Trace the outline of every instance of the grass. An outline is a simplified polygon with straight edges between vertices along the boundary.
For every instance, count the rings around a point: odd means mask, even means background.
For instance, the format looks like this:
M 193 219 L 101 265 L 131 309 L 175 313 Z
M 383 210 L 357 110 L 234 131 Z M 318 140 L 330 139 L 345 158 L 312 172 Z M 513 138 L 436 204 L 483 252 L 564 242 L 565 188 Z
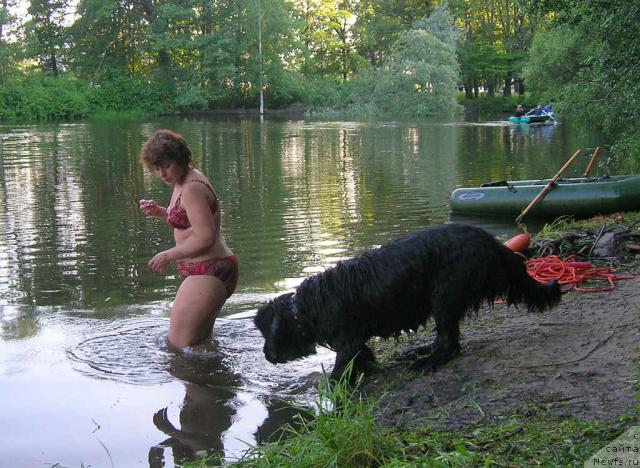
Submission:
M 623 416 L 614 421 L 594 421 L 556 415 L 544 404 L 522 406 L 519 411 L 507 416 L 487 418 L 483 425 L 456 431 L 443 431 L 426 428 L 401 432 L 378 426 L 375 416 L 378 403 L 366 399 L 357 388 L 353 389 L 344 380 L 334 385 L 324 385 L 313 410 L 314 418 L 310 420 L 303 419 L 294 426 L 287 427 L 282 437 L 277 441 L 250 449 L 242 460 L 233 465 L 244 467 L 362 467 L 378 466 L 393 467 L 505 466 L 579 466 L 591 455 L 621 434 L 630 426 L 638 423 L 640 414 Z M 213 458 L 192 461 L 184 466 L 189 468 L 230 465 Z

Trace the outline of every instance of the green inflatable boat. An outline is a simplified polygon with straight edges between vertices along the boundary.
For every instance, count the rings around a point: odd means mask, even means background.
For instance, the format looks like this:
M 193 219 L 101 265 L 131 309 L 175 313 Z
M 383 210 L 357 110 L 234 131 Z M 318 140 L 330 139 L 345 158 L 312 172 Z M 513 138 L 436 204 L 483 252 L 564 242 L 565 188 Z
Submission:
M 582 217 L 626 211 L 640 211 L 640 175 L 605 176 L 594 178 L 563 178 L 556 180 L 555 187 L 531 209 L 527 216 L 538 217 L 553 217 L 567 215 Z M 540 192 L 550 180 L 541 180 L 507 181 L 491 183 L 478 187 L 455 189 L 451 195 L 451 211 L 458 214 L 511 216 L 518 216 Z
M 538 123 L 542 123 L 546 122 L 552 118 L 548 115 L 542 115 L 538 116 L 532 115 L 525 115 L 520 117 L 513 116 L 509 117 L 509 121 L 514 124 L 523 124 Z

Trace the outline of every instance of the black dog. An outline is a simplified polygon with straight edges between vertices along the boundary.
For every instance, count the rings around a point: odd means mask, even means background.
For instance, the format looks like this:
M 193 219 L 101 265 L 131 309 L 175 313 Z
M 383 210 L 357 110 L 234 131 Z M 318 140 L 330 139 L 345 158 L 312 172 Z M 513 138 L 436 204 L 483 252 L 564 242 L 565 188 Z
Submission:
M 431 351 L 429 356 L 416 358 L 412 368 L 433 370 L 459 353 L 459 322 L 469 310 L 477 311 L 482 304 L 502 297 L 510 304 L 525 304 L 531 311 L 541 311 L 560 303 L 561 291 L 556 281 L 542 286 L 528 275 L 522 258 L 498 242 L 492 235 L 477 227 L 458 224 L 449 224 L 414 232 L 354 258 L 339 263 L 334 267 L 304 280 L 293 293 L 281 295 L 259 309 L 254 320 L 265 339 L 264 354 L 270 363 L 283 363 L 315 353 L 316 343 L 335 350 L 337 354 L 331 378 L 338 379 L 352 358 L 354 375 L 365 370 L 367 364 L 375 362 L 374 354 L 365 343 L 372 337 L 398 336 L 402 331 L 417 330 L 430 316 L 434 318 L 437 332 L 434 343 L 415 351 Z

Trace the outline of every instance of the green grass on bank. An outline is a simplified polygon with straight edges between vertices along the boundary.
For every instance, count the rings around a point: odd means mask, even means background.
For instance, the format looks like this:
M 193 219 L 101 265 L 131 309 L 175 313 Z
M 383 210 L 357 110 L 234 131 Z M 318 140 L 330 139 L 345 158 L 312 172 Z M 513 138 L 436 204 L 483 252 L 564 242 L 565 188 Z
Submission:
M 596 216 L 588 219 L 576 220 L 570 217 L 560 217 L 544 226 L 544 227 L 535 237 L 541 240 L 545 240 L 562 237 L 570 233 L 581 232 L 587 232 L 597 230 L 615 227 L 624 228 L 631 228 L 640 223 L 640 212 L 625 212 L 623 213 L 616 213 L 604 216 Z
M 483 424 L 460 431 L 440 431 L 427 428 L 401 432 L 379 426 L 375 417 L 378 402 L 365 399 L 358 390 L 353 391 L 343 382 L 330 388 L 324 386 L 313 411 L 314 418 L 309 421 L 300 421 L 296 428 L 288 426 L 280 440 L 250 449 L 242 460 L 233 465 L 245 467 L 364 467 L 375 466 L 402 467 L 494 466 L 581 466 L 584 461 L 631 426 L 638 423 L 640 406 L 635 414 L 620 417 L 615 421 L 593 421 L 555 415 L 544 405 L 523 405 L 516 413 L 487 420 Z M 183 466 L 190 468 L 220 466 L 220 460 L 210 458 L 193 461 Z

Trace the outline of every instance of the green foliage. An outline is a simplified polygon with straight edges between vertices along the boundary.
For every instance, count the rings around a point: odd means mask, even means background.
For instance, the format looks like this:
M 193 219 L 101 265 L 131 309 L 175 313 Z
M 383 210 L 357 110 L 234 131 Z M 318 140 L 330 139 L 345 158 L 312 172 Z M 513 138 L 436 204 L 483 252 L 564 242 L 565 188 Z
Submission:
M 539 33 L 530 52 L 529 76 L 539 75 L 540 79 L 532 81 L 541 91 L 552 92 L 561 98 L 559 111 L 586 125 L 591 125 L 604 132 L 614 143 L 612 153 L 630 169 L 639 170 L 640 128 L 637 123 L 640 118 L 640 96 L 637 92 L 637 84 L 640 79 L 640 69 L 637 58 L 640 53 L 640 25 L 636 19 L 640 14 L 640 4 L 636 2 L 582 2 L 575 0 L 567 0 L 560 2 L 543 1 L 541 6 L 545 11 L 554 13 L 556 19 L 549 33 Z M 555 71 L 557 75 L 555 86 L 552 75 Z
M 384 463 L 387 453 L 399 453 L 402 449 L 401 443 L 390 431 L 382 429 L 376 424 L 373 409 L 373 404 L 365 399 L 357 389 L 353 389 L 348 383 L 348 374 L 340 382 L 330 384 L 326 383 L 321 387 L 319 397 L 311 414 L 312 421 L 301 419 L 299 428 L 289 427 L 284 438 L 280 441 L 252 449 L 246 456 L 247 461 L 239 464 L 250 466 L 285 466 L 289 467 L 310 466 L 378 466 Z
M 378 71 L 372 99 L 381 111 L 396 114 L 405 114 L 419 117 L 442 114 L 450 114 L 455 110 L 457 90 L 455 86 L 457 81 L 458 71 L 454 48 L 442 42 L 424 30 L 412 30 L 402 35 L 391 58 L 384 68 Z
M 493 97 L 484 95 L 474 99 L 468 99 L 462 92 L 458 96 L 458 103 L 464 107 L 468 111 L 482 118 L 491 119 L 502 119 L 513 114 L 518 104 L 522 104 L 525 109 L 531 109 L 541 102 L 546 102 L 547 100 L 539 95 L 528 93 L 524 95 L 498 96 Z
M 5 85 L 0 84 L 0 120 L 9 121 L 46 121 L 82 119 L 93 115 L 114 112 L 133 111 L 156 112 L 170 110 L 162 106 L 163 98 L 162 90 L 156 86 L 146 83 L 140 79 L 131 79 L 112 71 L 104 81 L 93 86 L 82 80 L 76 79 L 69 75 L 60 75 L 56 77 L 41 73 L 31 73 L 15 79 Z
M 145 29 L 143 8 L 138 4 L 126 5 L 116 0 L 80 0 L 77 6 L 78 18 L 66 31 L 70 46 L 66 54 L 69 61 L 70 71 L 80 78 L 91 81 L 101 81 L 102 70 L 117 70 L 128 76 L 143 72 L 142 60 L 150 61 L 149 55 L 150 51 L 149 39 Z
M 28 36 L 31 40 L 33 56 L 39 63 L 43 71 L 55 75 L 59 74 L 60 68 L 61 53 L 64 43 L 64 28 L 62 24 L 67 6 L 67 0 L 30 0 L 28 11 L 32 18 L 27 30 Z
M 162 87 L 162 83 L 150 83 L 141 78 L 136 77 L 130 78 L 115 70 L 105 70 L 101 81 L 95 85 L 93 94 L 91 99 L 94 105 L 95 110 L 106 111 L 126 111 L 135 109 L 150 112 L 168 111 L 172 109 L 170 104 L 167 104 L 167 91 Z
M 424 117 L 438 115 L 451 115 L 459 110 L 456 99 L 457 91 L 456 87 L 459 71 L 455 49 L 456 37 L 451 16 L 444 9 L 438 8 L 432 16 L 416 23 L 417 28 L 401 33 L 388 60 L 375 69 L 367 70 L 353 88 L 354 92 L 350 106 L 354 110 L 363 115 L 388 114 L 410 117 Z M 442 37 L 446 42 L 437 38 Z
M 414 0 L 396 1 L 362 0 L 355 4 L 353 9 L 356 19 L 352 29 L 354 33 L 354 45 L 358 54 L 367 60 L 370 65 L 377 66 L 389 59 L 390 54 L 401 33 L 412 28 L 415 22 L 431 14 L 435 2 Z
M 535 35 L 529 54 L 529 58 L 523 74 L 529 87 L 538 92 L 553 96 L 557 94 L 560 88 L 574 81 L 581 71 L 587 58 L 585 54 L 600 47 L 595 43 L 584 44 L 585 38 L 571 26 L 562 25 L 547 31 L 541 31 Z
M 0 84 L 7 82 L 12 76 L 16 74 L 16 69 L 15 65 L 21 51 L 21 44 L 14 42 L 10 43 L 3 38 L 14 32 L 15 28 L 16 20 L 15 16 L 11 15 L 7 8 L 0 6 L 0 62 L 3 66 L 0 66 Z
M 459 58 L 464 85 L 468 96 L 478 97 L 475 92 L 481 86 L 488 89 L 489 94 L 493 95 L 503 83 L 509 84 L 507 90 L 509 94 L 511 83 L 522 79 L 522 68 L 526 62 L 526 54 L 534 32 L 542 22 L 542 16 L 534 6 L 535 0 L 521 0 L 514 2 L 488 2 L 481 0 L 462 0 L 460 1 L 451 1 L 451 9 L 464 33 L 462 44 L 459 48 Z M 521 86 L 520 93 L 524 92 Z
M 91 90 L 87 84 L 83 82 L 70 77 L 53 77 L 40 74 L 36 74 L 5 85 L 0 85 L 0 120 L 29 121 L 58 120 L 67 120 L 84 118 L 90 114 L 92 110 L 90 103 Z
M 457 46 L 462 34 L 460 30 L 455 26 L 453 18 L 446 9 L 445 4 L 438 5 L 430 16 L 425 16 L 414 24 L 414 29 L 423 29 L 428 32 L 434 37 L 443 43 L 447 44 L 455 49 Z

